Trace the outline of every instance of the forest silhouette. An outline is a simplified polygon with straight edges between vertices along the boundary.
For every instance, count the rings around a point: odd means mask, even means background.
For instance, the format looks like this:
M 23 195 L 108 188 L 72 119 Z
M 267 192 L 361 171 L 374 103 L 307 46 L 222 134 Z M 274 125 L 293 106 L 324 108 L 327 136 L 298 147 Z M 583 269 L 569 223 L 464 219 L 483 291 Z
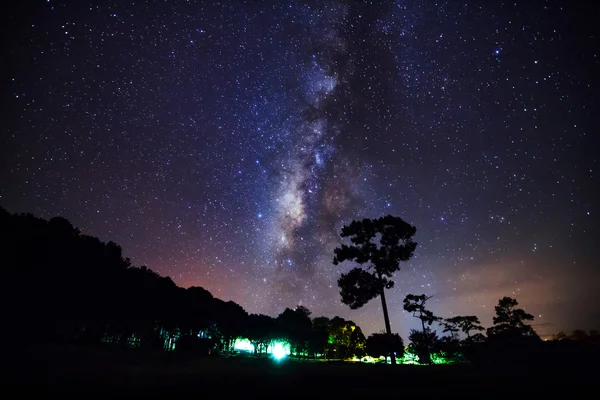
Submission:
M 133 266 L 118 244 L 83 234 L 65 218 L 57 217 L 46 220 L 27 214 L 11 214 L 0 207 L 0 226 L 3 273 L 0 290 L 3 298 L 5 328 L 2 334 L 12 353 L 16 357 L 26 349 L 69 345 L 127 349 L 133 351 L 173 351 L 183 354 L 205 356 L 232 354 L 241 351 L 236 345 L 243 341 L 252 344 L 244 349 L 250 356 L 266 357 L 277 343 L 285 342 L 289 356 L 299 359 L 358 360 L 387 363 L 390 354 L 406 363 L 434 364 L 463 363 L 514 368 L 518 366 L 566 363 L 582 365 L 599 352 L 599 332 L 576 331 L 570 336 L 560 332 L 550 341 L 542 341 L 529 324 L 534 317 L 520 309 L 516 300 L 508 297 L 498 300 L 493 326 L 485 330 L 476 316 L 456 316 L 445 318 L 434 315 L 427 307 L 428 295 L 408 294 L 404 301 L 404 309 L 420 321 L 421 329 L 410 331 L 408 347 L 399 335 L 388 331 L 366 337 L 354 322 L 338 317 L 313 317 L 306 307 L 286 308 L 276 317 L 248 313 L 236 302 L 219 300 L 202 287 L 180 288 L 169 277 L 163 277 L 146 267 Z M 342 297 L 348 282 L 341 278 Z M 378 292 L 365 296 L 366 301 L 376 296 Z

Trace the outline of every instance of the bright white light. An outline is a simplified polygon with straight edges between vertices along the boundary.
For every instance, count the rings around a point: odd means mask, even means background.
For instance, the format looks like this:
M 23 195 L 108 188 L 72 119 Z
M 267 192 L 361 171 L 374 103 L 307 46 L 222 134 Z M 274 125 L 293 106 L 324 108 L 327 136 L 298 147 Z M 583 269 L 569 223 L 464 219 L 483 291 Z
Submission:
M 275 343 L 272 350 L 272 354 L 276 360 L 280 360 L 286 357 L 287 356 L 287 352 L 282 343 L 278 342 L 279 343 Z
M 253 352 L 254 350 L 254 345 L 251 344 L 249 340 L 245 339 L 236 339 L 234 343 L 234 349 L 238 351 L 242 351 Z

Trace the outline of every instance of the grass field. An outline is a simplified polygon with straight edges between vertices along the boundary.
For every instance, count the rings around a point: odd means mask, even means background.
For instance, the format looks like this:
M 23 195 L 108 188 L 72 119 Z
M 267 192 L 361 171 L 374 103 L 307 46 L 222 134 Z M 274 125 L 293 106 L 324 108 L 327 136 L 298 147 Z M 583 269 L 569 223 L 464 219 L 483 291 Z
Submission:
M 247 357 L 218 357 L 204 358 L 182 357 L 174 353 L 152 354 L 68 348 L 62 348 L 21 357 L 13 365 L 4 389 L 12 388 L 23 395 L 27 392 L 68 392 L 86 395 L 141 394 L 161 397 L 193 394 L 219 398 L 309 397 L 314 398 L 331 397 L 335 398 L 376 397 L 384 396 L 401 397 L 407 394 L 453 396 L 473 395 L 496 398 L 501 395 L 517 396 L 523 392 L 543 396 L 561 393 L 570 397 L 578 393 L 584 393 L 595 386 L 597 373 L 588 367 L 550 365 L 531 368 L 516 365 L 510 369 L 495 370 L 467 365 L 416 366 L 402 365 L 398 366 L 335 362 L 316 362 L 288 360 L 277 362 L 267 358 L 259 359 Z

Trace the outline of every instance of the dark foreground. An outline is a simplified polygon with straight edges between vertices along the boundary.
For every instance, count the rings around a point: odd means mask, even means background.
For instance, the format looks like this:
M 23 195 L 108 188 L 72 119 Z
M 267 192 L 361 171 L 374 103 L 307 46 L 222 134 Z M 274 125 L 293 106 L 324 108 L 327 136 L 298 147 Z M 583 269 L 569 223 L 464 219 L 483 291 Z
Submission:
M 319 398 L 335 396 L 361 396 L 378 397 L 389 395 L 401 397 L 409 393 L 422 395 L 471 396 L 500 398 L 504 395 L 514 397 L 526 393 L 541 395 L 554 395 L 562 393 L 571 397 L 579 393 L 583 394 L 595 387 L 596 367 L 591 365 L 546 365 L 533 368 L 514 365 L 509 368 L 487 368 L 471 366 L 399 366 L 346 363 L 306 362 L 287 360 L 278 363 L 271 360 L 241 357 L 217 358 L 182 357 L 176 354 L 146 354 L 138 352 L 120 352 L 92 349 L 61 348 L 48 351 L 37 351 L 35 355 L 23 355 L 11 362 L 9 374 L 4 374 L 2 390 L 8 390 L 22 397 L 30 393 L 66 392 L 97 395 L 119 395 L 130 394 L 160 397 L 191 394 L 216 396 L 223 398 L 242 396 L 246 398 L 285 397 L 302 397 Z

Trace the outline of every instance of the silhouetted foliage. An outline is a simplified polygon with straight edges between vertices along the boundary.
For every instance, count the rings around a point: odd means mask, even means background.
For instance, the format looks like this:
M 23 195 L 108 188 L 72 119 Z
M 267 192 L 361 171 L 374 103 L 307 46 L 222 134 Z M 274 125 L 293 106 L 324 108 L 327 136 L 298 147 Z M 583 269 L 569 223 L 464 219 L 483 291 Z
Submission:
M 308 344 L 312 331 L 312 322 L 309 316 L 310 312 L 303 306 L 299 306 L 294 310 L 287 308 L 277 318 L 277 324 L 282 337 L 284 337 L 288 339 L 292 348 L 292 353 L 298 355 L 308 349 Z
M 445 319 L 442 323 L 443 329 L 443 333 L 450 333 L 450 337 L 454 339 L 456 334 L 460 329 L 457 324 L 455 320 L 452 319 L 454 318 L 448 318 L 450 319 Z
M 431 297 L 424 294 L 420 295 L 409 294 L 405 297 L 403 306 L 404 310 L 410 313 L 421 321 L 422 327 L 422 332 L 413 330 L 409 336 L 410 340 L 413 344 L 416 352 L 419 357 L 421 363 L 431 363 L 431 359 L 430 354 L 437 340 L 437 335 L 431 330 L 430 326 L 434 323 L 443 319 L 436 316 L 431 311 L 426 309 L 426 303 Z
M 247 321 L 247 329 L 246 336 L 253 345 L 255 355 L 261 353 L 266 353 L 270 342 L 275 339 L 276 323 L 275 319 L 269 316 L 260 314 L 251 314 Z
M 534 321 L 534 316 L 525 312 L 523 309 L 515 308 L 519 305 L 515 299 L 508 297 L 500 298 L 498 305 L 495 307 L 496 315 L 493 319 L 494 326 L 488 328 L 487 333 L 488 337 L 492 339 L 507 341 L 518 340 L 524 337 L 533 337 L 537 338 L 537 335 L 531 326 L 525 323 L 527 321 Z
M 328 354 L 329 358 L 342 359 L 347 359 L 355 356 L 360 357 L 365 355 L 365 337 L 360 328 L 353 322 L 339 317 L 335 317 L 329 322 Z
M 386 332 L 391 335 L 391 329 L 385 297 L 385 289 L 393 288 L 394 282 L 390 279 L 400 268 L 400 262 L 409 260 L 412 256 L 417 245 L 413 238 L 417 229 L 400 218 L 389 215 L 378 219 L 364 219 L 360 221 L 352 221 L 349 225 L 342 227 L 341 238 L 349 237 L 352 245 L 343 244 L 334 250 L 335 256 L 333 262 L 336 265 L 344 261 L 352 261 L 361 265 L 368 264 L 366 268 L 356 267 L 340 277 L 338 282 L 343 303 L 349 305 L 351 309 L 356 309 L 361 307 L 377 296 L 381 296 Z M 395 356 L 391 354 L 392 364 L 396 363 Z
M 404 351 L 404 344 L 402 338 L 397 334 L 375 333 L 366 338 L 366 353 L 370 356 L 376 358 L 385 355 L 393 354 L 398 358 L 402 358 Z
M 480 324 L 478 317 L 474 316 L 455 316 L 445 320 L 445 324 L 447 324 L 453 327 L 453 329 L 459 329 L 466 334 L 467 338 L 471 337 L 470 332 L 475 331 L 481 331 L 486 330 Z M 456 330 L 452 331 L 456 333 Z M 451 337 L 454 337 L 453 333 Z M 447 330 L 444 330 L 445 333 Z
M 557 341 L 563 340 L 567 340 L 568 338 L 566 334 L 562 331 L 559 331 L 552 336 L 552 340 Z
M 477 333 L 473 335 L 468 337 L 465 341 L 467 343 L 481 343 L 485 342 L 486 338 L 486 336 L 481 333 Z
M 444 336 L 435 341 L 433 348 L 433 352 L 437 354 L 439 357 L 443 358 L 445 362 L 455 362 L 464 361 L 461 353 L 462 346 L 461 345 L 461 341 L 455 338 L 448 336 Z
M 242 337 L 244 336 L 246 319 L 248 315 L 244 309 L 239 305 L 232 301 L 225 302 L 216 298 L 213 310 L 215 311 L 214 319 L 219 328 L 222 346 L 222 350 L 227 351 L 232 351 L 235 339 Z
M 441 318 L 436 316 L 429 310 L 425 308 L 426 303 L 431 297 L 424 294 L 420 295 L 408 294 L 405 298 L 403 302 L 403 306 L 404 310 L 410 313 L 421 321 L 423 330 L 425 330 L 425 325 L 431 326 L 432 323 L 438 321 L 442 320 Z
M 572 331 L 568 338 L 571 340 L 576 341 L 585 341 L 588 339 L 588 335 L 585 331 L 580 329 L 575 329 L 577 330 Z
M 310 337 L 308 345 L 308 349 L 310 353 L 314 356 L 318 354 L 322 354 L 326 358 L 328 358 L 329 333 L 330 329 L 330 319 L 327 317 L 317 317 L 312 320 L 312 328 Z
M 2 335 L 12 352 L 25 348 L 59 344 L 96 345 L 133 348 L 143 351 L 169 350 L 198 356 L 233 351 L 237 339 L 246 338 L 252 343 L 256 354 L 265 354 L 275 340 L 286 339 L 295 355 L 344 359 L 363 356 L 365 351 L 374 356 L 403 353 L 402 339 L 398 335 L 376 334 L 365 339 L 361 329 L 353 322 L 339 317 L 310 319 L 311 313 L 305 306 L 285 310 L 276 319 L 265 315 L 250 315 L 237 303 L 215 298 L 202 287 L 179 288 L 170 278 L 161 276 L 145 266 L 133 267 L 118 245 L 83 234 L 66 219 L 58 217 L 46 221 L 28 214 L 12 215 L 0 207 L 0 250 L 2 255 L 3 277 L 0 281 L 0 300 L 4 306 Z M 555 362 L 576 364 L 595 357 L 600 349 L 598 332 L 577 330 L 567 337 L 562 333 L 543 343 L 527 322 L 533 320 L 533 316 L 518 308 L 516 300 L 506 297 L 499 301 L 493 327 L 488 329 L 488 339 L 479 332 L 483 330 L 476 316 L 458 316 L 443 320 L 444 331 L 450 335 L 439 339 L 429 326 L 440 319 L 424 307 L 428 296 L 408 295 L 404 307 L 422 322 L 422 331 L 412 331 L 410 349 L 424 362 L 432 362 L 429 354 L 462 361 L 461 353 L 471 362 L 509 367 Z M 402 231 L 407 227 L 391 216 L 344 231 L 357 250 L 337 251 L 335 260 L 353 259 L 361 264 L 372 262 L 368 269 L 343 275 L 347 284 L 356 278 L 354 284 L 364 284 L 362 288 L 348 288 L 355 295 L 365 288 L 368 295 L 356 295 L 354 305 L 381 294 L 384 306 L 384 288 L 394 284 L 388 279 L 399 267 L 399 261 L 409 258 L 415 246 L 411 239 L 414 231 Z M 460 344 L 457 339 L 458 329 L 468 337 Z M 407 247 L 402 251 L 395 244 L 399 237 Z M 379 236 L 380 247 L 366 242 Z M 359 278 L 368 276 L 362 283 Z
M 412 344 L 415 351 L 419 358 L 419 362 L 425 364 L 432 364 L 431 355 L 438 340 L 437 334 L 433 330 L 426 326 L 423 331 L 415 330 L 411 330 L 409 335 L 409 339 Z
M 494 325 L 487 329 L 487 338 L 484 342 L 481 337 L 474 336 L 465 341 L 465 355 L 469 360 L 477 363 L 500 366 L 517 365 L 526 366 L 544 358 L 545 351 L 548 347 L 541 341 L 531 326 L 525 323 L 534 319 L 533 315 L 528 314 L 524 310 L 517 308 L 519 302 L 509 297 L 501 298 L 495 308 L 496 315 L 493 319 Z
M 300 306 L 293 310 L 287 309 L 277 319 L 264 315 L 248 315 L 242 307 L 234 302 L 214 298 L 210 292 L 200 287 L 180 288 L 170 278 L 161 276 L 145 266 L 135 267 L 123 256 L 121 248 L 113 242 L 103 243 L 99 239 L 82 234 L 66 219 L 58 217 L 46 221 L 28 214 L 13 215 L 0 208 L 0 249 L 3 255 L 4 279 L 0 280 L 0 295 L 4 304 L 15 304 L 8 308 L 4 320 L 10 327 L 10 343 L 26 346 L 53 343 L 81 343 L 155 350 L 171 350 L 202 355 L 219 351 L 231 352 L 236 339 L 246 338 L 253 344 L 256 353 L 265 353 L 274 340 L 281 339 L 289 341 L 295 354 L 325 354 L 328 346 L 335 348 L 343 346 L 335 340 L 329 344 L 331 326 L 328 318 L 316 319 L 313 327 L 308 308 Z M 354 334 L 350 333 L 344 354 L 354 355 L 365 337 L 354 323 L 348 322 L 353 326 Z

